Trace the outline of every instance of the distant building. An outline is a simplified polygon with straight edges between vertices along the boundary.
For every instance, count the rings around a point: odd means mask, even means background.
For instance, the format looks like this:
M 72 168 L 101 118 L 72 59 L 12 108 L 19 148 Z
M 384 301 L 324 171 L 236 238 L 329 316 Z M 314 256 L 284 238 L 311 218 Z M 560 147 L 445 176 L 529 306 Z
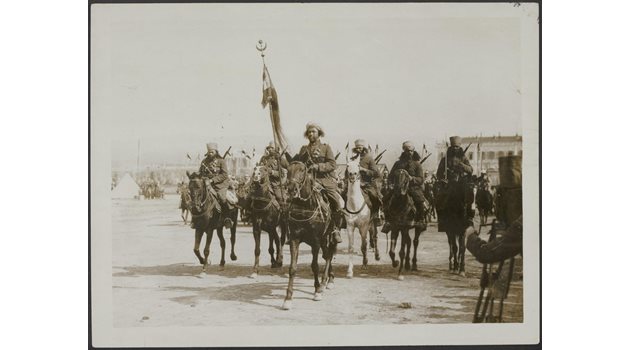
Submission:
M 483 169 L 487 172 L 492 185 L 498 185 L 498 158 L 510 155 L 518 155 L 522 156 L 522 136 L 517 134 L 513 136 L 504 136 L 462 137 L 462 147 L 465 149 L 470 144 L 466 154 L 474 170 L 474 174 L 479 174 Z M 439 156 L 438 161 L 444 157 L 446 150 L 446 142 L 438 142 L 436 145 L 436 151 Z

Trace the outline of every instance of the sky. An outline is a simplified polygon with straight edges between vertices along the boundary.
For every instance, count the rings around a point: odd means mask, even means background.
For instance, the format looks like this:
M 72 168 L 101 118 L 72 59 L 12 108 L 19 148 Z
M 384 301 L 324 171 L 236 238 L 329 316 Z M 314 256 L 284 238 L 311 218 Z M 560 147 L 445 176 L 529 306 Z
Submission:
M 522 25 L 536 26 L 537 9 L 524 5 L 518 8 L 508 4 L 485 4 L 479 15 L 469 15 L 472 4 L 185 4 L 92 5 L 92 45 L 101 48 L 92 58 L 92 84 L 107 93 L 98 95 L 100 105 L 107 105 L 106 112 L 97 115 L 110 121 L 112 166 L 135 168 L 139 141 L 141 164 L 185 162 L 187 153 L 194 157 L 205 152 L 205 142 L 217 142 L 222 153 L 231 145 L 234 151 L 258 149 L 258 154 L 272 138 L 268 110 L 262 108 L 262 60 L 255 46 L 260 38 L 267 43 L 266 62 L 278 94 L 282 124 L 294 152 L 307 141 L 302 136 L 305 124 L 312 121 L 321 125 L 327 134 L 323 141 L 331 144 L 334 151 L 342 151 L 347 142 L 361 137 L 387 151 L 384 158 L 386 164 L 398 157 L 402 141 L 413 140 L 419 149 L 424 142 L 433 153 L 435 144 L 451 135 L 522 135 L 522 118 L 538 118 L 522 115 Z

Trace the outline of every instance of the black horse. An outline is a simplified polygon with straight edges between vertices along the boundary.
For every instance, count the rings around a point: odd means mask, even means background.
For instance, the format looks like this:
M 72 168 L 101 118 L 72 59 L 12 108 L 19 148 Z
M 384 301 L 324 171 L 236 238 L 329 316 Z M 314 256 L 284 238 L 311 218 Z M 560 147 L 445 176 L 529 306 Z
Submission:
M 324 199 L 311 174 L 304 163 L 295 161 L 289 164 L 288 173 L 288 190 L 290 199 L 288 213 L 289 239 L 291 259 L 287 292 L 282 308 L 286 310 L 290 309 L 292 305 L 293 287 L 294 280 L 297 270 L 297 263 L 300 243 L 304 242 L 311 247 L 312 259 L 311 266 L 313 274 L 315 291 L 313 300 L 317 301 L 322 299 L 323 285 L 330 290 L 333 286 L 334 275 L 332 271 L 332 260 L 336 251 L 336 242 L 332 236 L 333 229 L 330 206 Z M 318 259 L 320 248 L 322 251 L 322 255 L 326 262 L 323 273 L 321 285 L 319 278 L 319 268 Z
M 487 183 L 480 183 L 480 184 L 477 190 L 475 198 L 475 203 L 479 213 L 480 219 L 480 225 L 486 225 L 488 216 L 492 213 L 494 199 L 492 194 L 488 188 Z
M 220 266 L 225 266 L 225 241 L 222 229 L 221 214 L 218 208 L 217 195 L 211 187 L 207 186 L 204 180 L 196 173 L 191 174 L 187 173 L 189 180 L 189 188 L 191 200 L 191 206 L 190 208 L 192 216 L 191 220 L 194 224 L 195 230 L 195 242 L 193 251 L 203 266 L 203 271 L 205 271 L 209 263 L 210 245 L 213 233 L 215 229 L 219 238 L 222 252 L 221 255 Z M 207 235 L 203 258 L 201 255 L 199 249 L 204 233 L 208 234 Z M 235 260 L 235 254 L 232 259 Z
M 268 251 L 271 256 L 271 267 L 274 268 L 283 266 L 283 259 L 282 248 L 285 242 L 287 229 L 285 217 L 281 216 L 283 203 L 278 203 L 270 187 L 269 175 L 267 167 L 259 165 L 254 168 L 253 173 L 250 191 L 250 196 L 251 202 L 249 206 L 251 210 L 251 218 L 253 225 L 253 231 L 255 242 L 255 248 L 254 252 L 255 256 L 254 271 L 250 277 L 255 278 L 258 272 L 260 251 L 261 235 L 261 231 L 266 231 L 269 236 L 269 247 Z M 280 226 L 281 235 L 279 235 L 277 229 Z M 275 248 L 276 257 L 274 255 L 274 244 Z
M 464 233 L 469 224 L 469 205 L 468 201 L 469 183 L 462 179 L 458 181 L 439 181 L 436 203 L 438 218 L 438 231 L 442 232 L 446 232 L 450 249 L 449 254 L 449 271 L 455 273 L 465 276 L 465 252 L 466 250 Z
M 393 181 L 388 202 L 385 209 L 385 216 L 391 227 L 391 240 L 389 254 L 392 261 L 392 266 L 397 267 L 399 262 L 395 258 L 395 248 L 399 234 L 401 237 L 401 247 L 399 252 L 400 264 L 398 275 L 398 280 L 403 280 L 403 266 L 405 270 L 417 270 L 417 250 L 419 243 L 419 236 L 424 230 L 417 228 L 417 223 L 414 219 L 415 215 L 414 210 L 415 209 L 412 197 L 408 192 L 411 177 L 407 171 L 403 169 L 394 170 L 393 177 Z M 411 265 L 410 261 L 411 237 L 409 231 L 414 228 L 415 234 L 413 242 L 414 246 L 414 251 Z

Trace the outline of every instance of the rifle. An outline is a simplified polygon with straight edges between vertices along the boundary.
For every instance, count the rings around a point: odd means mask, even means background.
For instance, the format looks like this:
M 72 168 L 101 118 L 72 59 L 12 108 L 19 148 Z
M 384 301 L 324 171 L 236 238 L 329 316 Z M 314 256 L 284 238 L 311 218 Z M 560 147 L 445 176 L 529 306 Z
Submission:
M 387 150 L 386 148 L 385 150 L 378 154 L 375 158 L 375 162 L 378 164 L 380 161 L 383 155 Z
M 335 160 L 337 160 L 341 153 L 342 152 L 337 152 L 337 154 L 335 156 Z
M 229 153 L 230 155 L 229 151 L 231 150 L 232 146 L 230 146 L 223 155 L 222 159 L 223 158 L 225 158 Z
M 469 143 L 469 145 L 465 148 L 463 153 L 465 154 L 469 148 L 472 144 L 472 143 L 473 142 Z
M 420 162 L 420 164 L 423 164 L 432 154 L 433 153 L 429 153 L 428 155 L 423 158 Z

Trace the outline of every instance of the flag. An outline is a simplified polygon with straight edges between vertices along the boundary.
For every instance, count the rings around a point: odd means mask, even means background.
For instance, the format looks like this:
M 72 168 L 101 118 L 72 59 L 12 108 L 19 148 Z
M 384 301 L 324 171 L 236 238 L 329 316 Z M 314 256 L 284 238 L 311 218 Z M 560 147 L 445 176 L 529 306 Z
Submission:
M 271 80 L 269 72 L 266 65 L 263 65 L 263 86 L 262 107 L 265 108 L 269 105 L 273 134 L 276 145 L 280 150 L 286 148 L 288 143 L 281 127 L 279 106 L 277 92 Z

